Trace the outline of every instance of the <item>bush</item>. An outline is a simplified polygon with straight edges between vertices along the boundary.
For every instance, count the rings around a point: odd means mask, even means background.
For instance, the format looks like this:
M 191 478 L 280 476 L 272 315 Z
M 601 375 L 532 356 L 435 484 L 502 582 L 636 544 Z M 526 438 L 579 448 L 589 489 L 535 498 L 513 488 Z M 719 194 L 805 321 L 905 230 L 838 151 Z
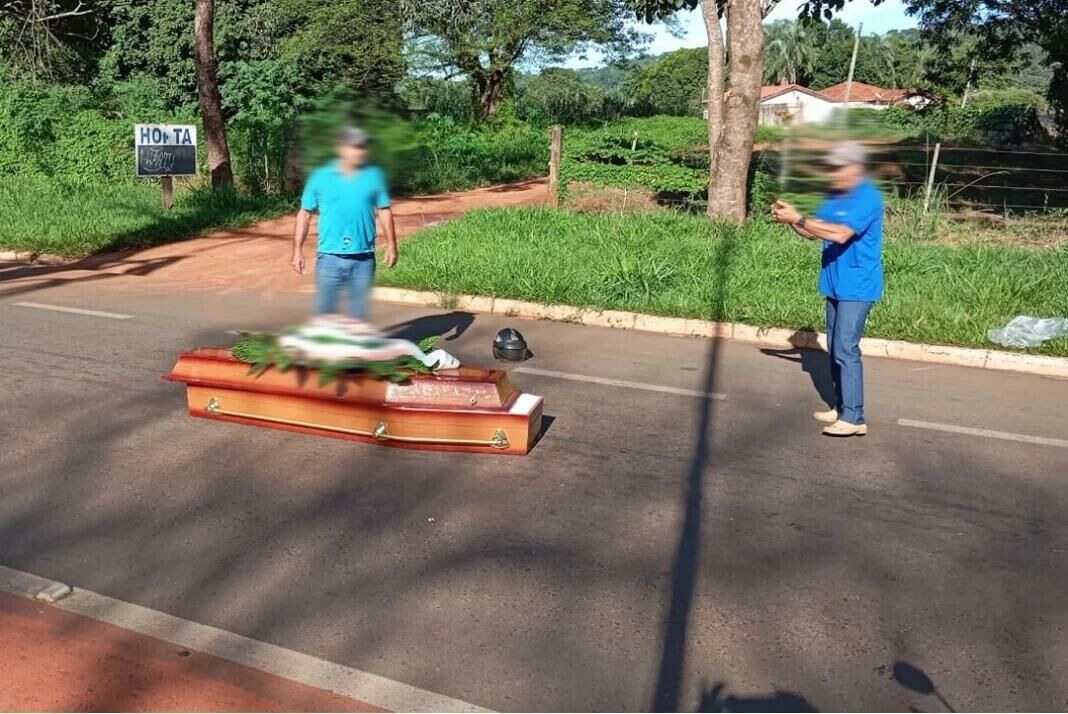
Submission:
M 1038 112 L 1046 105 L 1042 97 L 1028 90 L 977 91 L 964 109 L 957 105 L 949 105 L 918 110 L 896 107 L 884 109 L 851 109 L 849 115 L 849 124 L 855 136 L 893 135 L 941 137 L 945 141 L 970 142 L 984 144 L 1019 144 L 1044 141 L 1048 138 L 1039 121 Z
M 0 83 L 0 174 L 19 175 L 65 176 L 86 181 L 110 181 L 133 175 L 133 124 L 108 118 L 98 109 L 91 93 L 87 88 L 50 85 L 33 82 L 13 83 Z
M 528 83 L 522 93 L 520 105 L 520 115 L 537 124 L 565 124 L 569 125 L 584 124 L 604 118 L 606 105 L 604 91 L 582 81 L 577 72 L 571 70 L 552 68 L 544 71 L 539 76 Z
M 465 79 L 460 81 L 426 78 L 410 78 L 403 81 L 400 86 L 400 96 L 408 109 L 421 115 L 435 114 L 448 117 L 460 122 L 471 122 L 474 117 L 474 98 L 470 81 Z
M 417 124 L 416 147 L 406 153 L 402 172 L 392 177 L 396 190 L 415 193 L 439 193 L 489 184 L 507 182 L 546 174 L 549 157 L 549 141 L 545 132 L 528 124 L 509 122 L 487 129 L 465 127 L 448 117 L 432 115 Z

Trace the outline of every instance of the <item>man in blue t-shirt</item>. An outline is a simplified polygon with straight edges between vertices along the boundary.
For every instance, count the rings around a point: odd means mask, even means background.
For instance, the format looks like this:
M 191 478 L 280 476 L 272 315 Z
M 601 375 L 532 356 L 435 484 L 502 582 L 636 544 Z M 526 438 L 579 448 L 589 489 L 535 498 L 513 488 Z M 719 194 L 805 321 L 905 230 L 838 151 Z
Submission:
M 366 320 L 375 271 L 376 210 L 383 224 L 386 241 L 386 265 L 391 268 L 397 263 L 397 241 L 385 175 L 381 169 L 366 163 L 370 138 L 363 130 L 349 126 L 340 133 L 337 149 L 338 158 L 314 171 L 306 183 L 296 224 L 291 266 L 302 275 L 305 268 L 303 245 L 308 233 L 312 211 L 319 212 L 316 270 L 316 314 L 335 313 L 339 292 L 344 288 L 348 293 L 348 311 L 351 316 Z
M 827 158 L 832 190 L 812 218 L 808 218 L 787 202 L 777 200 L 772 210 L 775 220 L 789 225 L 798 234 L 808 239 L 823 241 L 822 263 L 819 288 L 826 301 L 827 341 L 837 402 L 832 409 L 814 413 L 814 418 L 829 425 L 822 432 L 831 436 L 865 435 L 867 431 L 864 415 L 863 372 L 859 343 L 863 335 L 866 319 L 874 303 L 882 297 L 884 284 L 882 253 L 884 207 L 881 193 L 865 175 L 865 151 L 858 143 L 846 142 L 837 146 Z

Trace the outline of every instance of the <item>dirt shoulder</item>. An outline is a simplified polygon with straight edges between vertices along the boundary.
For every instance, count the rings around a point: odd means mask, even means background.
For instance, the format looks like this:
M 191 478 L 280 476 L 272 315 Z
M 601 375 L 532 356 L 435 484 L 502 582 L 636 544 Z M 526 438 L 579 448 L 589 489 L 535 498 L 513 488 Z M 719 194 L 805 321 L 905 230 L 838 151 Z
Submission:
M 58 266 L 0 263 L 0 296 L 20 294 L 69 282 L 86 282 L 102 286 L 165 285 L 212 289 L 263 289 L 298 292 L 313 286 L 313 274 L 297 275 L 289 267 L 289 242 L 292 237 L 294 216 L 288 215 L 235 230 L 223 231 L 182 241 L 134 251 L 93 256 L 70 264 Z M 547 184 L 546 179 L 534 179 L 516 183 L 440 195 L 405 198 L 395 201 L 393 207 L 399 237 L 404 238 L 427 226 L 451 219 L 473 209 L 542 204 L 546 200 Z

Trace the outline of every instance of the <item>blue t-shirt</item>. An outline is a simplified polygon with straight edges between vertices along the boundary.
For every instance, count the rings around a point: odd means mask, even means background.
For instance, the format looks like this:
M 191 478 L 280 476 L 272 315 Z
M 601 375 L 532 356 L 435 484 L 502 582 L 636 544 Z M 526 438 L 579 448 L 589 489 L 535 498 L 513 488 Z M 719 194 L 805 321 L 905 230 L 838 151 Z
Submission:
M 347 177 L 341 170 L 338 161 L 334 161 L 314 171 L 308 179 L 301 199 L 301 208 L 310 211 L 319 210 L 317 252 L 337 254 L 356 254 L 373 252 L 375 248 L 375 208 L 389 208 L 390 201 L 384 173 L 379 167 L 366 166 Z
M 834 299 L 850 301 L 877 301 L 883 296 L 884 276 L 882 259 L 883 223 L 884 209 L 882 194 L 867 178 L 850 191 L 829 195 L 814 215 L 824 221 L 849 227 L 856 234 L 844 244 L 824 241 L 819 287 L 821 294 Z

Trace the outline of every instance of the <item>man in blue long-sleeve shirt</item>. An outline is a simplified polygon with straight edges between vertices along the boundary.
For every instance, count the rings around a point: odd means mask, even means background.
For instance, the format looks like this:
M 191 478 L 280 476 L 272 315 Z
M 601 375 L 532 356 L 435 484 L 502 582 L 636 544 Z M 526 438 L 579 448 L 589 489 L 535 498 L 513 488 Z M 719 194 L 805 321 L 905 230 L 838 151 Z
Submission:
M 882 195 L 866 175 L 864 150 L 858 143 L 846 142 L 837 146 L 826 159 L 831 178 L 831 191 L 813 217 L 805 217 L 794 206 L 778 200 L 771 210 L 775 219 L 790 226 L 797 233 L 806 239 L 823 241 L 822 264 L 818 288 L 826 300 L 827 341 L 837 402 L 832 409 L 814 413 L 814 418 L 829 425 L 822 432 L 831 436 L 865 435 L 867 431 L 864 412 L 863 370 L 859 343 L 863 335 L 867 317 L 872 307 L 883 296 L 884 278 L 882 255 L 884 206 Z

